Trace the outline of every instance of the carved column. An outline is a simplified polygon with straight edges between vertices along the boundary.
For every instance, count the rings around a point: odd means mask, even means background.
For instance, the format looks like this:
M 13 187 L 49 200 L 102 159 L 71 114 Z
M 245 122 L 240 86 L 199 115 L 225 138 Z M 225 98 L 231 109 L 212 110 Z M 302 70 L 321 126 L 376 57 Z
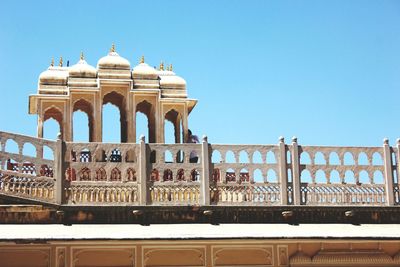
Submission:
M 37 137 L 39 138 L 43 138 L 43 128 L 44 122 L 43 115 L 40 113 L 38 116 L 37 131 Z
M 293 204 L 296 205 L 300 205 L 301 201 L 301 185 L 300 172 L 299 157 L 299 153 L 297 139 L 298 138 L 294 137 L 292 139 L 292 154 L 291 152 L 292 160 L 292 170 L 293 178 L 292 176 L 293 184 Z
M 140 141 L 140 154 L 138 155 L 139 171 L 139 191 L 140 195 L 139 202 L 140 205 L 146 205 L 147 203 L 147 176 L 148 178 L 147 171 L 147 159 L 148 159 L 145 141 L 145 136 L 141 134 Z
M 188 136 L 188 128 L 189 130 L 188 123 L 188 111 L 186 107 L 184 110 L 184 114 L 182 116 L 182 126 L 183 130 L 182 128 L 183 134 L 183 143 L 187 142 Z
M 390 205 L 388 206 L 394 205 L 393 174 L 393 167 L 391 153 L 391 148 L 389 145 L 389 141 L 386 137 L 384 140 L 383 148 L 384 164 L 385 185 L 386 197 L 386 205 Z
M 63 203 L 63 198 L 64 194 L 63 190 L 64 174 L 64 143 L 61 138 L 61 133 L 59 133 L 55 146 L 54 157 L 54 173 L 53 173 L 55 181 L 54 188 L 55 201 L 58 205 Z
M 209 187 L 210 179 L 210 158 L 209 147 L 208 143 L 207 136 L 203 136 L 202 143 L 202 156 L 201 160 L 203 172 L 202 175 L 201 183 L 200 202 L 201 205 L 210 205 L 210 191 Z
M 39 113 L 38 117 L 37 130 L 37 137 L 39 138 L 43 138 L 43 131 L 44 121 L 42 113 Z M 37 157 L 42 158 L 43 156 L 43 146 L 38 146 L 36 151 Z
M 279 173 L 280 181 L 281 201 L 281 205 L 287 205 L 288 203 L 287 180 L 287 167 L 286 150 L 286 146 L 284 142 L 284 138 L 280 136 L 279 141 Z
M 133 114 L 135 107 L 133 107 L 132 102 L 132 96 L 129 89 L 126 95 L 126 114 L 127 114 L 126 118 L 127 124 L 127 142 L 130 143 L 135 143 L 136 140 L 134 140 L 133 135 L 134 128 L 133 119 Z

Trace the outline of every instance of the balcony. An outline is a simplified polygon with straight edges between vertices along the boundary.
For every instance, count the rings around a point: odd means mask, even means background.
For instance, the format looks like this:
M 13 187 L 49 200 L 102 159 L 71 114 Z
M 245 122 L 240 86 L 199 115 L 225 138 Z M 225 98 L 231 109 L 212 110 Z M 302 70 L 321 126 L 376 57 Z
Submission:
M 148 221 L 199 222 L 294 222 L 314 222 L 318 220 L 329 222 L 400 222 L 398 207 L 400 202 L 398 179 L 399 168 L 398 164 L 400 142 L 392 148 L 386 139 L 382 147 L 353 147 L 301 146 L 295 138 L 287 145 L 282 137 L 276 145 L 226 145 L 210 144 L 204 137 L 201 144 L 146 144 L 143 139 L 137 144 L 78 143 L 46 140 L 4 132 L 0 132 L 0 198 L 5 203 L 37 204 L 47 206 L 56 218 L 72 218 L 80 212 L 89 221 L 90 215 L 110 212 L 124 221 L 144 222 Z M 23 149 L 28 142 L 36 149 L 36 156 L 26 156 Z M 54 159 L 44 159 L 43 154 L 45 147 L 53 152 Z M 9 143 L 16 144 L 18 152 L 9 151 Z M 111 222 L 106 218 L 96 215 L 97 221 Z M 199 157 L 196 162 L 191 162 L 190 155 Z M 317 212 L 319 217 L 313 218 Z

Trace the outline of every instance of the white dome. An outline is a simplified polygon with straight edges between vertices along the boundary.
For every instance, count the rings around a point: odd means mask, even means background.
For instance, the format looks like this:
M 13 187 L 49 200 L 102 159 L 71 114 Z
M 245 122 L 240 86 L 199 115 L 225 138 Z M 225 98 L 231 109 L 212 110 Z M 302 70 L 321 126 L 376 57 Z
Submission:
M 175 73 L 171 72 L 173 74 L 161 75 L 160 76 L 160 86 L 164 88 L 178 88 L 185 89 L 186 87 L 186 81 L 182 78 L 178 76 L 175 75 Z
M 117 53 L 115 51 L 111 51 L 107 56 L 103 57 L 99 60 L 97 65 L 99 69 L 121 69 L 126 70 L 124 69 L 130 70 L 130 62 L 126 59 L 122 57 Z
M 97 69 L 87 63 L 83 58 L 83 56 L 80 57 L 82 58 L 78 61 L 79 62 L 71 67 L 70 66 L 69 73 L 70 77 L 89 78 L 96 78 L 97 74 Z
M 40 84 L 49 85 L 65 85 L 67 84 L 68 74 L 67 68 L 50 66 L 48 69 L 40 74 L 39 79 Z
M 158 71 L 152 67 L 147 64 L 143 62 L 133 68 L 132 74 L 134 78 L 150 78 L 157 79 L 158 77 Z

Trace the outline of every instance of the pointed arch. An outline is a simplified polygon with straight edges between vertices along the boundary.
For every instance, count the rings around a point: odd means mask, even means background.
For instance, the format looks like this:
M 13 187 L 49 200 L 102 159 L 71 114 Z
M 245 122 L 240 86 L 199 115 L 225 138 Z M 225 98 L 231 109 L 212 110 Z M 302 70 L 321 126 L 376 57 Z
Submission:
M 120 115 L 120 141 L 123 143 L 127 142 L 127 119 L 126 104 L 126 100 L 124 96 L 119 93 L 118 93 L 114 91 L 104 94 L 102 104 L 104 110 L 104 106 L 110 103 L 118 108 Z M 104 128 L 104 124 L 102 123 L 103 127 L 103 131 L 102 129 L 103 134 L 105 133 Z M 104 112 L 102 117 L 104 122 Z
M 139 112 L 145 115 L 147 119 L 148 139 L 148 143 L 152 143 L 156 142 L 156 135 L 155 114 L 155 109 L 153 105 L 149 102 L 145 100 L 143 100 L 136 105 L 136 108 L 135 115 L 137 119 L 138 112 Z M 138 138 L 141 133 L 136 132 L 137 138 Z M 136 130 L 138 129 L 138 124 L 136 119 Z
M 182 116 L 179 112 L 174 109 L 170 109 L 165 113 L 164 118 L 164 126 L 168 121 L 172 123 L 174 129 L 174 133 L 175 143 L 182 143 L 183 139 L 183 135 L 182 128 L 183 130 L 182 121 Z M 165 126 L 164 128 L 164 140 L 166 140 L 167 133 L 166 128 Z
M 50 107 L 44 111 L 43 116 L 43 136 L 45 136 L 46 130 L 46 128 L 50 126 L 48 123 L 48 120 L 53 120 L 58 123 L 59 129 L 59 131 L 55 134 L 54 138 L 52 135 L 51 139 L 56 139 L 59 132 L 60 133 L 64 136 L 63 131 L 64 130 L 63 125 L 63 114 L 61 110 L 58 107 L 52 106 Z
M 85 113 L 87 117 L 88 129 L 88 138 L 89 142 L 93 142 L 94 140 L 94 128 L 93 121 L 94 123 L 93 111 L 93 107 L 91 103 L 84 99 L 80 99 L 76 101 L 75 101 L 73 105 L 73 114 L 72 118 L 73 122 L 72 128 L 75 129 L 75 126 L 82 127 L 84 126 L 82 125 L 77 126 L 75 119 L 76 119 L 75 115 L 78 115 L 77 112 L 81 112 Z M 72 138 L 74 141 L 74 136 Z

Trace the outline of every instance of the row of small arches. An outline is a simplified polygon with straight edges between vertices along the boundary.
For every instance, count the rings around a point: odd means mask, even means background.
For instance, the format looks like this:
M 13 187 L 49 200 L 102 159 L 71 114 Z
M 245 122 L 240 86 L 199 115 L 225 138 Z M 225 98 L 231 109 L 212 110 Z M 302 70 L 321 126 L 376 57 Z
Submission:
M 266 163 L 275 164 L 277 163 L 275 154 L 273 151 L 269 151 L 265 154 L 262 154 L 262 153 L 258 151 L 252 152 L 254 153 L 249 153 L 243 150 L 237 153 L 232 152 L 234 151 L 229 150 L 226 152 L 221 153 L 220 151 L 216 150 L 215 149 L 212 153 L 211 162 L 214 163 L 251 163 L 260 163 L 258 164 Z
M 79 152 L 71 150 L 70 153 L 71 156 L 70 159 L 73 162 L 137 162 L 137 158 L 136 156 L 135 149 L 131 149 L 127 151 L 122 153 L 119 149 L 113 149 L 108 152 L 104 150 L 100 149 L 93 153 L 88 149 L 83 149 Z M 200 159 L 199 155 L 200 153 L 194 150 L 186 153 L 182 150 L 177 151 L 176 153 L 166 150 L 163 155 L 165 157 L 162 159 L 164 163 L 189 163 L 189 159 L 194 155 L 198 158 L 197 163 L 200 163 Z M 152 150 L 150 156 L 151 163 L 156 163 L 155 157 L 156 155 L 156 151 Z
M 25 161 L 21 163 L 18 162 L 12 159 L 8 159 L 3 163 L 2 161 L 0 168 L 0 169 L 17 172 L 25 174 L 29 174 L 37 176 L 40 176 L 53 177 L 53 169 L 52 167 L 47 165 L 48 164 L 35 164 L 31 162 Z
M 4 145 L 5 146 L 1 148 L 6 152 L 16 154 L 20 154 L 25 156 L 36 157 L 52 160 L 54 159 L 54 154 L 53 150 L 49 147 L 45 145 L 43 145 L 43 155 L 38 155 L 38 151 L 40 148 L 40 146 L 36 146 L 29 142 L 25 142 L 20 144 L 13 140 L 14 139 L 9 139 L 4 143 Z
M 325 165 L 328 163 L 330 165 L 383 165 L 383 161 L 381 153 L 377 152 L 373 153 L 372 157 L 368 158 L 367 154 L 364 152 L 360 152 L 357 156 L 357 161 L 351 152 L 344 153 L 343 158 L 340 158 L 336 152 L 332 152 L 327 155 L 320 152 L 315 153 L 311 159 L 310 154 L 306 152 L 302 152 L 300 155 L 300 164 L 304 164 Z
M 123 153 L 118 148 L 109 150 L 99 149 L 93 152 L 86 148 L 85 148 L 78 152 L 70 149 L 70 161 L 73 162 L 123 162 L 121 161 L 128 162 L 136 162 L 137 160 L 135 149 L 131 149 Z
M 244 168 L 238 172 L 231 168 L 229 168 L 224 171 L 221 170 L 217 168 L 212 171 L 212 180 L 215 182 L 244 182 L 267 183 L 278 183 L 278 177 L 274 169 L 270 169 L 263 173 L 260 169 L 256 169 L 252 172 L 250 172 Z
M 110 181 L 121 182 L 124 177 L 124 181 L 133 182 L 137 182 L 136 170 L 132 168 L 129 168 L 123 173 L 116 167 L 111 170 L 108 175 L 104 168 L 100 168 L 92 172 L 89 168 L 85 167 L 76 172 L 75 168 L 67 168 L 65 173 L 66 181 L 75 181 L 79 179 L 79 181 Z M 123 174 L 125 175 L 123 178 Z
M 341 176 L 339 172 L 335 170 L 328 172 L 321 170 L 316 171 L 314 176 L 307 170 L 303 170 L 300 175 L 300 179 L 302 183 L 341 183 L 358 184 L 356 183 L 365 184 L 384 184 L 385 182 L 382 172 L 378 170 L 370 174 L 367 171 L 363 170 L 357 173 L 350 170 L 348 170 Z
M 169 182 L 176 181 L 180 182 L 185 181 L 192 182 L 196 182 L 200 181 L 200 173 L 197 169 L 193 169 L 189 171 L 184 172 L 186 171 L 184 169 L 180 169 L 175 172 L 175 173 L 170 169 L 166 169 L 160 173 L 160 171 L 156 169 L 153 169 L 150 174 L 150 181 L 155 182 Z

